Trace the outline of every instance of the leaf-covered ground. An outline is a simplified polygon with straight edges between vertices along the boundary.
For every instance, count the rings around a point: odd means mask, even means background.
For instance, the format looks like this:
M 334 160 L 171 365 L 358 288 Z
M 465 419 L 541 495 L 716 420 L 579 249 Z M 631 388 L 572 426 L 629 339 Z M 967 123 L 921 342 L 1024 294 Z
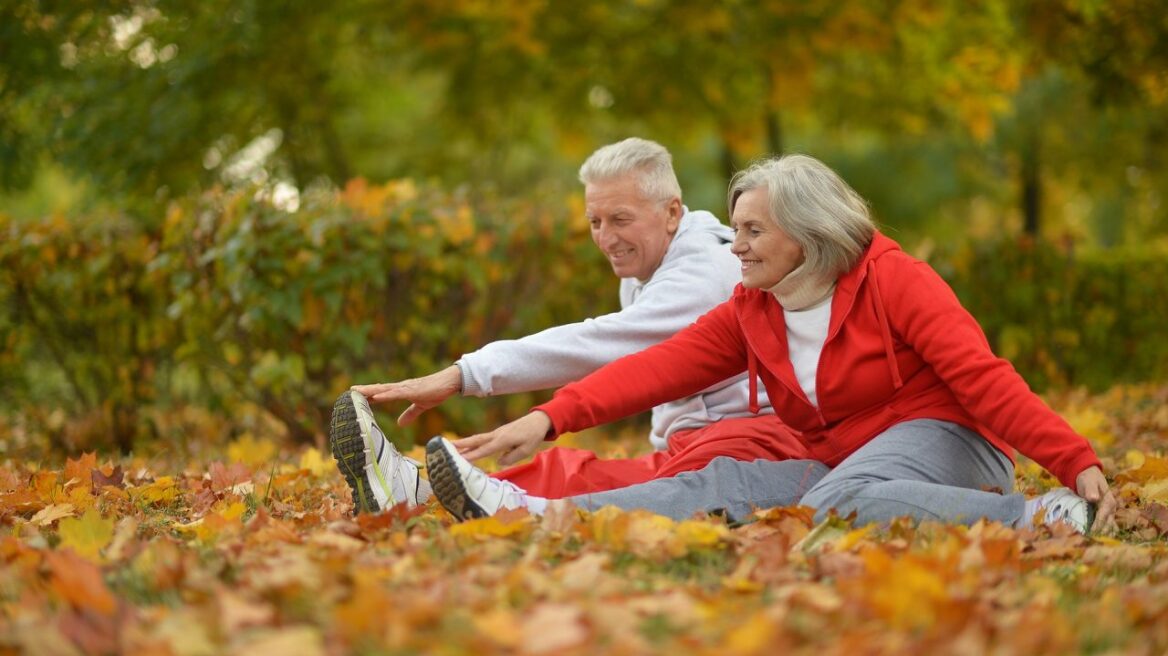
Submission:
M 0 654 L 147 654 L 668 653 L 748 654 L 757 653 L 1168 653 L 1168 386 L 1122 387 L 1097 397 L 1079 393 L 1050 396 L 1049 401 L 1097 445 L 1123 503 L 1117 536 L 1085 538 L 1060 527 L 1017 530 L 986 523 L 968 527 L 901 521 L 887 527 L 856 527 L 839 518 L 814 527 L 805 508 L 772 509 L 733 529 L 715 517 L 676 522 L 645 513 L 602 510 L 591 515 L 558 505 L 540 519 L 522 513 L 459 524 L 438 507 L 353 518 L 347 489 L 329 457 L 313 449 L 281 450 L 260 430 L 192 457 L 190 447 L 114 461 L 81 454 L 58 467 L 11 459 L 0 470 Z M 1036 494 L 1055 483 L 1025 460 L 1018 468 L 1018 488 Z M 581 437 L 608 449 L 641 450 L 640 437 Z M 199 419 L 186 418 L 185 430 L 198 430 Z M 16 440 L 10 428 L 0 439 Z

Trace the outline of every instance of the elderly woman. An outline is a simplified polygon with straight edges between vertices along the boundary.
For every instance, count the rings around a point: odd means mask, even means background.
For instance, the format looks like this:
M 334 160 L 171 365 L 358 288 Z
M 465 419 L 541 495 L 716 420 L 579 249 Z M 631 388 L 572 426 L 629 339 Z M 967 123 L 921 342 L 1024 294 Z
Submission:
M 499 481 L 489 481 L 466 461 L 498 452 L 528 456 L 541 440 L 618 419 L 703 388 L 745 370 L 754 386 L 761 379 L 777 415 L 799 433 L 812 457 L 831 469 L 799 499 L 794 478 L 810 473 L 805 462 L 749 463 L 718 460 L 700 472 L 605 493 L 572 498 L 580 506 L 642 506 L 676 516 L 720 506 L 739 512 L 751 505 L 798 502 L 815 508 L 821 517 L 832 508 L 842 514 L 857 512 L 857 522 L 882 521 L 898 516 L 968 523 L 983 517 L 1019 527 L 1031 523 L 1041 508 L 1047 521 L 1062 520 L 1082 531 L 1108 523 L 1116 506 L 1093 448 L 1030 390 L 1011 364 L 993 354 L 980 327 L 938 275 L 875 229 L 864 201 L 837 174 L 813 157 L 794 155 L 761 161 L 734 177 L 727 196 L 743 280 L 730 299 L 666 342 L 616 361 L 562 390 L 528 415 L 496 430 L 452 443 L 436 437 L 427 447 L 431 481 L 444 505 L 463 518 L 523 504 L 538 512 L 543 502 Z M 1013 493 L 1013 448 L 1034 459 L 1068 487 L 1029 501 Z

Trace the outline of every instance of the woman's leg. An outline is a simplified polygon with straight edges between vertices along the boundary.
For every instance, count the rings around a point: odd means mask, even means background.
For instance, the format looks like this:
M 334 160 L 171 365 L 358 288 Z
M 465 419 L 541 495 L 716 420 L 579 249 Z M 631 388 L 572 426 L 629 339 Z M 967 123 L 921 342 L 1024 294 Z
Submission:
M 685 519 L 700 511 L 724 510 L 733 518 L 744 518 L 756 509 L 799 504 L 801 497 L 830 471 L 824 464 L 812 460 L 756 461 L 746 462 L 727 457 L 717 457 L 703 469 L 611 491 L 569 497 L 570 501 L 581 508 L 593 510 L 610 504 L 624 509 L 644 509 L 676 519 Z
M 974 432 L 953 423 L 927 419 L 909 421 L 889 428 L 844 460 L 803 497 L 801 503 L 817 509 L 817 520 L 823 518 L 832 507 L 843 517 L 855 511 L 857 523 L 883 522 L 901 516 L 970 524 L 983 517 L 1010 525 L 1017 524 L 1024 516 L 1025 500 L 1021 494 L 1012 494 L 1014 474 L 1012 461 Z

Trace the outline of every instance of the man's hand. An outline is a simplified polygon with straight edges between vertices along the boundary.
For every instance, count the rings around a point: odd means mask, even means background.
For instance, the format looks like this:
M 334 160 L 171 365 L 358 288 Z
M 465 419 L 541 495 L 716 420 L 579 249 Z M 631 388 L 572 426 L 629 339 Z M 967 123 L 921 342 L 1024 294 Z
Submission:
M 471 461 L 497 453 L 501 453 L 497 462 L 503 466 L 510 466 L 532 455 L 552 427 L 551 419 L 542 411 L 534 411 L 489 433 L 478 434 L 458 440 L 454 443 L 462 456 Z
M 1081 472 L 1076 479 L 1077 494 L 1088 501 L 1097 504 L 1096 518 L 1091 528 L 1091 532 L 1110 531 L 1115 529 L 1114 516 L 1118 504 L 1100 468 L 1093 466 Z
M 410 424 L 423 412 L 440 404 L 451 396 L 460 392 L 462 384 L 461 371 L 457 365 L 452 365 L 448 368 L 424 377 L 404 380 L 400 382 L 363 385 L 355 385 L 350 388 L 366 396 L 371 403 L 378 404 L 400 401 L 408 401 L 412 404 L 399 416 L 397 423 L 402 426 Z

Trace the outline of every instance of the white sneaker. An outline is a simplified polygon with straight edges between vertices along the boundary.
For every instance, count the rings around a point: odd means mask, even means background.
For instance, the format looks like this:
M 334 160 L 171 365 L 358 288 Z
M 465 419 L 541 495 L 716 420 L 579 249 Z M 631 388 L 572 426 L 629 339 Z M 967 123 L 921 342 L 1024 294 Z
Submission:
M 490 516 L 504 508 L 511 509 L 527 506 L 527 492 L 510 482 L 493 478 L 472 464 L 459 454 L 455 446 L 448 440 L 440 436 L 435 436 L 426 445 L 426 461 L 435 496 L 450 513 L 461 520 Z
M 432 494 L 429 482 L 420 476 L 420 464 L 402 455 L 384 435 L 377 422 L 366 398 L 361 393 L 349 390 L 341 394 L 334 405 L 330 425 L 330 448 L 341 472 L 352 491 L 354 515 L 362 511 L 376 513 L 403 502 L 411 509 L 426 502 Z
M 1082 534 L 1088 533 L 1095 517 L 1095 506 L 1067 488 L 1063 487 L 1049 491 L 1041 496 L 1026 501 L 1026 515 L 1027 523 L 1033 523 L 1035 516 L 1040 509 L 1045 509 L 1044 521 L 1048 524 L 1059 522 L 1066 523 Z

